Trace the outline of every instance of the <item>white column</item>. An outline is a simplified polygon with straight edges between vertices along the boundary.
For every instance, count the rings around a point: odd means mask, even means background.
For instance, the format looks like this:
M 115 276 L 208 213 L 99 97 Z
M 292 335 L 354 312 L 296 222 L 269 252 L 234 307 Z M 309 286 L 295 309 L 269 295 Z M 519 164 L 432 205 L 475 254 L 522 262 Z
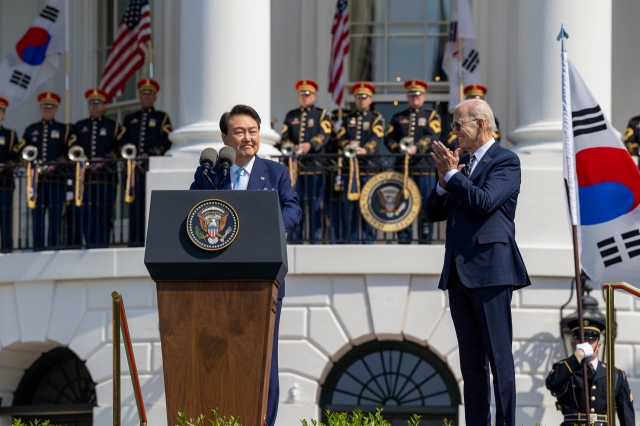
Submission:
M 517 25 L 509 26 L 518 34 L 510 34 L 518 41 L 511 43 L 509 53 L 517 58 L 517 75 L 515 79 L 517 98 L 514 103 L 516 107 L 516 127 L 508 136 L 522 162 L 522 183 L 516 220 L 518 244 L 525 247 L 565 249 L 571 246 L 562 173 L 562 124 L 560 43 L 556 39 L 562 23 L 570 37 L 566 42 L 569 57 L 576 66 L 598 100 L 603 111 L 610 117 L 611 109 L 611 82 L 612 0 L 565 0 L 561 2 L 554 0 L 520 0 L 512 18 L 517 18 Z
M 219 122 L 221 115 L 237 104 L 245 104 L 255 108 L 262 120 L 261 131 L 261 155 L 266 156 L 278 153 L 273 146 L 279 139 L 278 134 L 270 128 L 271 114 L 271 51 L 270 0 L 265 0 L 182 0 L 180 20 L 180 69 L 179 124 L 170 137 L 174 145 L 168 155 L 179 156 L 198 154 L 206 147 L 220 148 L 222 144 Z

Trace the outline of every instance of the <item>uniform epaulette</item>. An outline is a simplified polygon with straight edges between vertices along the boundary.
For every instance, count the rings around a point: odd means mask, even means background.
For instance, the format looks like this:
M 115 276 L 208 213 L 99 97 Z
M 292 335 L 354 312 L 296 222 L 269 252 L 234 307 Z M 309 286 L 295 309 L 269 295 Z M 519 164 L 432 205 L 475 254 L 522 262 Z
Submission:
M 300 107 L 297 107 L 299 108 L 295 108 L 290 110 L 286 113 L 286 117 L 287 116 L 292 113 L 296 111 L 299 111 L 300 109 Z
M 640 115 L 632 117 L 629 121 L 638 120 L 640 120 Z
M 37 125 L 42 123 L 42 120 L 40 120 L 35 122 L 34 122 L 28 125 L 27 125 L 25 129 L 29 127 Z

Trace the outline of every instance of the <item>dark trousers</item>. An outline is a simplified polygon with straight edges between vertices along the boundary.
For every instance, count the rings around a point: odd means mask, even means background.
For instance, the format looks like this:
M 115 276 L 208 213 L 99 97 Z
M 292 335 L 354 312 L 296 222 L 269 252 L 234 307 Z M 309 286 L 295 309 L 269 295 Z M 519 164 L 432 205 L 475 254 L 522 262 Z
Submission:
M 464 386 L 465 421 L 468 426 L 491 426 L 490 403 L 490 386 L 489 367 L 492 373 L 496 408 L 495 425 L 500 426 L 515 426 L 515 410 L 516 396 L 514 363 L 512 351 L 512 322 L 510 305 L 513 291 L 512 286 L 496 286 L 473 289 L 468 288 L 460 281 L 454 261 L 452 263 L 448 284 L 449 304 L 459 346 L 460 363 Z
M 110 183 L 93 183 L 85 186 L 84 199 L 82 207 L 82 226 L 87 248 L 104 248 L 108 247 L 110 240 L 110 236 L 113 225 L 113 215 L 116 192 L 116 188 L 114 184 Z
M 320 173 L 316 175 L 299 175 L 296 185 L 296 190 L 298 197 L 298 201 L 302 210 L 302 218 L 300 224 L 289 231 L 289 241 L 292 243 L 301 243 L 305 240 L 304 230 L 307 229 L 308 240 L 312 243 L 319 243 L 322 231 L 322 214 L 321 209 L 322 197 L 324 190 L 323 177 Z
M 274 426 L 278 410 L 279 396 L 279 387 L 278 364 L 278 342 L 279 324 L 282 305 L 282 298 L 278 298 L 274 330 L 274 336 L 272 354 L 268 395 L 266 418 L 266 422 L 267 426 Z
M 422 199 L 422 206 L 421 211 L 423 211 L 426 205 L 426 201 L 431 191 L 436 186 L 436 179 L 435 175 L 425 175 L 421 176 L 414 176 L 412 177 L 419 187 Z M 433 232 L 434 225 L 432 223 L 420 218 L 415 223 L 418 227 L 418 244 L 432 244 Z M 407 228 L 396 233 L 400 244 L 409 244 L 412 239 L 412 225 Z
M 13 202 L 13 189 L 0 189 L 0 231 L 1 237 L 0 248 L 2 252 L 11 252 L 13 244 L 12 235 Z
M 135 197 L 133 203 L 129 203 L 129 247 L 140 247 L 144 246 L 145 236 L 145 215 L 146 193 L 146 175 L 144 172 L 136 173 L 135 182 L 135 190 L 134 188 Z M 122 190 L 126 190 L 126 184 L 125 185 Z M 126 174 L 123 182 L 126 182 Z
M 62 227 L 63 211 L 65 208 L 66 189 L 63 183 L 55 181 L 41 182 L 38 185 L 36 205 L 32 211 L 33 225 L 33 241 L 35 250 L 41 250 L 44 248 L 45 234 L 45 216 L 48 216 L 47 248 L 52 249 L 57 249 L 61 247 L 62 243 Z
M 363 243 L 373 243 L 376 236 L 376 232 L 374 228 L 365 221 L 362 217 L 359 206 L 359 201 L 351 201 L 347 199 L 348 189 L 348 184 L 345 182 L 344 197 L 344 208 L 342 224 L 342 233 L 343 241 L 350 244 L 358 244 L 361 238 Z M 369 178 L 367 177 L 360 177 L 360 189 L 362 189 Z

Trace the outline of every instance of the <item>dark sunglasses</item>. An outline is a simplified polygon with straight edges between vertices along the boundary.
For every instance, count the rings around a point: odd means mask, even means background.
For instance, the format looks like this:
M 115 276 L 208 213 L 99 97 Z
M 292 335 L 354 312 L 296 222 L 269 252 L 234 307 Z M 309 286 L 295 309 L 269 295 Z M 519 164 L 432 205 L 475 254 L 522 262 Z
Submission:
M 478 119 L 473 119 L 469 121 L 462 123 L 458 121 L 454 122 L 450 124 L 452 130 L 459 131 L 460 131 L 463 126 L 467 124 L 477 120 Z

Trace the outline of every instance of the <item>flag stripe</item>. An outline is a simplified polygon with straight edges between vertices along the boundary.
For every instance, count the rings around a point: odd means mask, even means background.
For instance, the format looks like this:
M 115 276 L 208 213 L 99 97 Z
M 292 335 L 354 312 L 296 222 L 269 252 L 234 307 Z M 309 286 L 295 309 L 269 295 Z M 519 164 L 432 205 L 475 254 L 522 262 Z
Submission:
M 621 234 L 621 235 L 623 239 L 628 239 L 632 237 L 640 235 L 640 230 L 635 230 Z
M 635 247 L 640 245 L 640 240 L 636 240 L 628 243 L 625 243 L 625 247 L 628 248 Z
M 145 44 L 151 40 L 151 26 L 150 11 L 148 0 L 131 0 L 124 14 L 120 24 L 110 53 L 103 71 L 99 86 L 106 91 L 109 99 L 122 93 L 125 85 L 131 76 L 144 65 L 146 53 Z
M 601 256 L 602 257 L 604 258 L 619 252 L 618 248 L 616 247 L 612 247 L 612 248 L 604 250 L 600 252 Z
M 585 134 L 595 133 L 601 131 L 606 130 L 607 127 L 605 123 L 601 124 L 603 125 L 593 127 L 575 130 L 574 129 L 573 135 L 574 133 L 574 138 Z
M 579 126 L 591 124 L 595 123 L 604 122 L 604 117 L 602 113 L 600 115 L 585 119 L 581 120 L 574 120 L 573 122 L 573 126 L 574 128 Z
M 640 250 L 634 250 L 636 251 L 629 252 L 629 257 L 632 258 L 640 255 Z
M 598 248 L 602 248 L 602 247 L 610 245 L 615 243 L 615 241 L 613 237 L 612 237 L 605 240 L 598 242 L 597 245 Z
M 622 262 L 622 259 L 619 255 L 618 257 L 604 261 L 605 268 L 606 267 Z M 639 252 L 640 254 L 640 251 Z
M 329 69 L 329 92 L 331 93 L 333 101 L 339 106 L 343 106 L 344 76 L 343 72 L 344 68 L 343 64 L 345 55 L 349 52 L 350 44 L 348 5 L 347 0 L 338 0 L 337 3 L 332 28 L 332 46 Z
M 598 112 L 602 111 L 601 110 L 599 106 L 599 105 L 594 106 L 596 107 L 588 108 L 574 112 L 572 112 L 572 118 L 578 117 Z

